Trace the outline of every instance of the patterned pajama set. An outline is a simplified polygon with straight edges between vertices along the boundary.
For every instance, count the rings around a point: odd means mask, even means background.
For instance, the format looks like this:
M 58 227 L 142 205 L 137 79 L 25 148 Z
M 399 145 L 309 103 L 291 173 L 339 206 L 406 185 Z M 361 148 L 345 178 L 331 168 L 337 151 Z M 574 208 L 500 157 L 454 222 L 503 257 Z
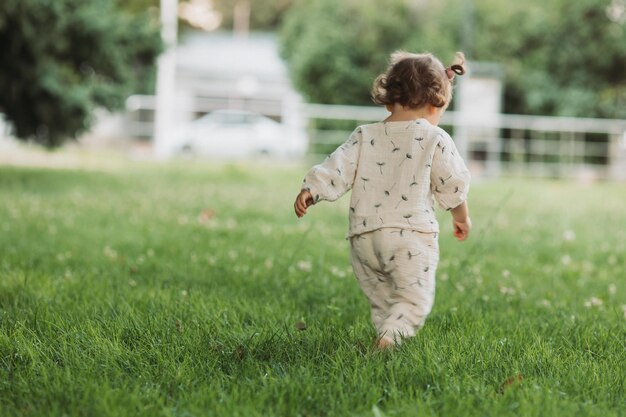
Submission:
M 434 209 L 435 201 L 444 209 L 449 210 L 465 201 L 469 187 L 470 175 L 451 138 L 445 131 L 423 119 L 410 121 L 374 123 L 358 127 L 345 142 L 322 163 L 313 167 L 306 175 L 302 188 L 310 191 L 316 204 L 320 200 L 334 201 L 351 189 L 348 238 L 351 244 L 351 262 L 361 288 L 371 304 L 372 319 L 379 336 L 398 341 L 403 337 L 411 337 L 422 326 L 433 306 L 435 291 L 435 275 L 439 256 L 437 235 L 439 231 Z

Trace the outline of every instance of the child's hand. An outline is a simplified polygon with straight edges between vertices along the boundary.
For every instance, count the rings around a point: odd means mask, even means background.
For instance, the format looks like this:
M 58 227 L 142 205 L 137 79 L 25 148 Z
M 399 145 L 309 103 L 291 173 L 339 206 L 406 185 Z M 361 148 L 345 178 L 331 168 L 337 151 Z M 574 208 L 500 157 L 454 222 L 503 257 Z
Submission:
M 313 205 L 313 198 L 310 192 L 306 190 L 302 190 L 296 198 L 294 205 L 296 215 L 299 217 L 303 217 L 306 213 L 308 207 Z
M 453 235 L 460 241 L 464 241 L 468 236 L 470 232 L 472 226 L 470 218 L 466 217 L 462 222 L 453 218 L 453 222 L 454 230 Z

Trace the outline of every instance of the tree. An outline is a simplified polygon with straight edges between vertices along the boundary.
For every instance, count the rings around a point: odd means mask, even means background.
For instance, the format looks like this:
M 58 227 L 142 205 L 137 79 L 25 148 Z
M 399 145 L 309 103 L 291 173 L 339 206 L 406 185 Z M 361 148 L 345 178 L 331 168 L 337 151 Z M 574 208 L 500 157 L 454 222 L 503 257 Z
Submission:
M 590 117 L 626 118 L 626 56 L 626 30 L 623 20 L 612 18 L 607 7 L 614 2 L 625 5 L 623 0 L 582 0 L 574 2 L 567 0 L 558 0 L 551 2 L 531 0 L 521 3 L 503 5 L 498 0 L 481 0 L 477 2 L 476 19 L 477 42 L 475 54 L 476 59 L 496 61 L 502 63 L 506 71 L 505 110 L 512 113 L 541 114 Z
M 626 117 L 626 0 L 569 0 L 509 2 L 498 0 L 449 0 L 443 1 L 393 0 L 382 5 L 372 0 L 314 1 L 299 0 L 288 12 L 281 31 L 282 50 L 296 87 L 311 101 L 324 103 L 363 104 L 370 103 L 367 93 L 372 80 L 383 70 L 389 52 L 395 49 L 432 52 L 446 62 L 454 52 L 466 45 L 470 47 L 469 54 L 474 61 L 489 61 L 501 64 L 505 71 L 504 111 L 511 113 L 620 118 Z M 472 18 L 466 15 L 467 4 L 474 4 Z M 473 22 L 471 34 L 463 31 L 468 22 Z
M 101 107 L 111 110 L 122 108 L 126 97 L 133 92 L 150 91 L 151 70 L 162 47 L 158 28 L 144 13 L 132 14 L 119 11 L 109 0 L 4 0 L 0 11 L 0 87 L 0 109 L 12 123 L 17 137 L 31 140 L 49 147 L 58 146 L 70 137 L 75 137 L 89 128 L 92 122 L 94 108 Z
M 288 62 L 293 82 L 309 101 L 332 104 L 371 104 L 369 91 L 374 77 L 385 69 L 389 54 L 403 45 L 411 30 L 410 12 L 404 0 L 388 0 L 382 8 L 377 0 L 319 0 L 314 2 L 298 1 L 288 13 L 281 32 L 281 52 Z

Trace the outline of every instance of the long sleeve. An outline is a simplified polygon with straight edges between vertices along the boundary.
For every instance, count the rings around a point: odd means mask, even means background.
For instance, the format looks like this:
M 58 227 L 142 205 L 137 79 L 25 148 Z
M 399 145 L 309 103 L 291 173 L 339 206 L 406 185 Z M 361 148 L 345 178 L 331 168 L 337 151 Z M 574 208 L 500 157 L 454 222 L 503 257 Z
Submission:
M 432 193 L 437 202 L 442 209 L 449 210 L 455 208 L 466 200 L 469 189 L 470 181 L 470 174 L 454 143 L 450 137 L 445 132 L 437 135 L 439 140 L 433 155 L 430 180 Z
M 310 191 L 316 204 L 319 200 L 335 201 L 352 188 L 356 172 L 362 138 L 361 128 L 357 128 L 350 136 L 346 142 L 339 147 L 323 162 L 311 168 L 305 177 L 301 188 Z

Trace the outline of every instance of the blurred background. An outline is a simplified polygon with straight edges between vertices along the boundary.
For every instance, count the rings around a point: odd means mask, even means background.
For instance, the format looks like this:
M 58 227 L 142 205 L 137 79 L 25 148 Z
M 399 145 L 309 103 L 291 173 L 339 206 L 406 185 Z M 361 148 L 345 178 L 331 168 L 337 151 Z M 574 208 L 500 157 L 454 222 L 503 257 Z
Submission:
M 373 79 L 386 68 L 389 54 L 398 49 L 432 52 L 447 63 L 459 49 L 469 58 L 469 74 L 458 78 L 453 103 L 443 119 L 442 126 L 452 134 L 475 175 L 489 177 L 511 175 L 574 178 L 586 181 L 626 178 L 626 0 L 567 0 L 514 2 L 505 0 L 391 0 L 384 2 L 364 0 L 2 0 L 0 16 L 0 163 L 21 163 L 34 156 L 46 159 L 62 151 L 98 154 L 118 153 L 141 159 L 201 158 L 234 160 L 267 159 L 282 161 L 318 160 L 339 145 L 356 125 L 385 118 L 385 110 L 373 106 L 368 93 Z

